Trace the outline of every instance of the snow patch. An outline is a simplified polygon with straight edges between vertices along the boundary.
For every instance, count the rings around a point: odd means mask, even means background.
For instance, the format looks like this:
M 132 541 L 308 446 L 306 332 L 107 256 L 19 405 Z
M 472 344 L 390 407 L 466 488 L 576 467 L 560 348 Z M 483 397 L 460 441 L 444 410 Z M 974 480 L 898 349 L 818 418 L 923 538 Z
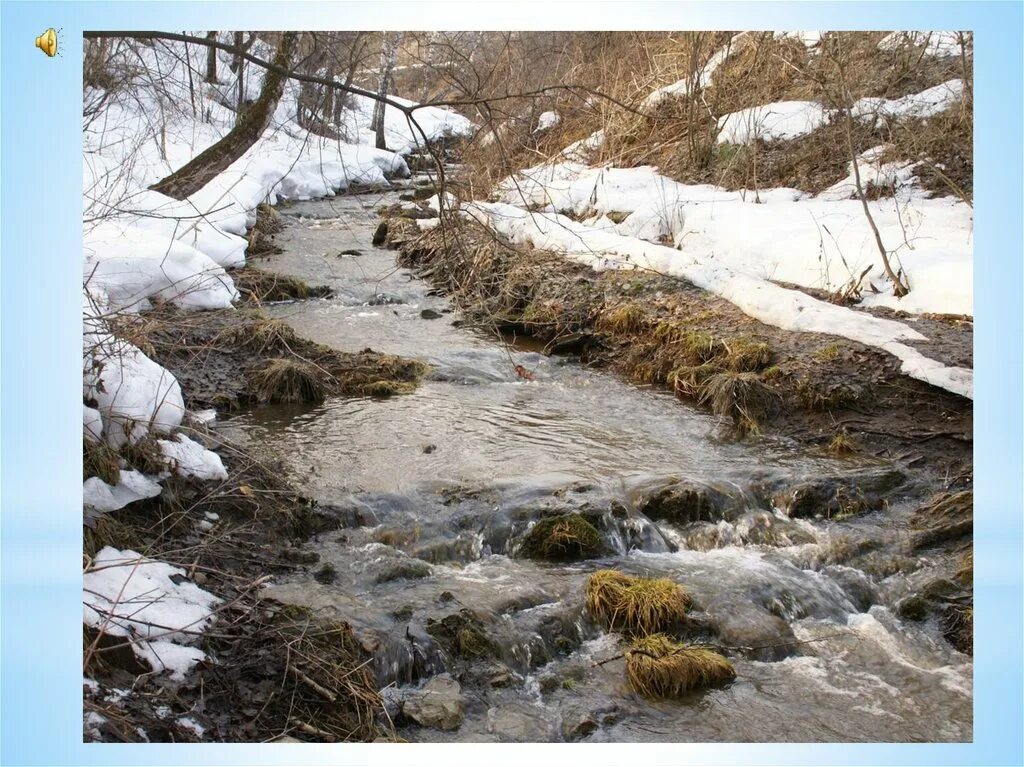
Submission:
M 121 470 L 118 485 L 111 486 L 98 477 L 91 477 L 83 482 L 83 505 L 98 512 L 105 513 L 120 509 L 136 501 L 157 496 L 161 493 L 161 486 L 154 480 L 135 470 Z
M 228 475 L 221 459 L 218 455 L 182 434 L 177 434 L 172 440 L 158 440 L 158 444 L 161 451 L 168 460 L 171 468 L 179 474 L 186 477 L 192 477 L 202 480 L 226 480 Z
M 878 49 L 885 51 L 892 51 L 909 46 L 917 47 L 925 46 L 924 54 L 928 56 L 939 57 L 959 56 L 962 52 L 958 32 L 942 31 L 900 31 L 890 34 L 878 42 Z M 965 32 L 964 37 L 965 46 L 969 56 L 973 51 L 973 36 L 972 32 Z
M 183 570 L 165 563 L 148 559 L 131 550 L 121 551 L 109 546 L 99 551 L 83 577 L 84 624 L 111 636 L 128 638 L 134 653 L 158 672 L 166 672 L 179 681 L 199 662 L 206 658 L 205 653 L 193 646 L 215 619 L 214 610 L 221 600 L 188 581 Z
M 557 111 L 546 111 L 539 115 L 536 127 L 533 132 L 537 133 L 545 131 L 557 125 L 562 120 Z
M 825 333 L 843 337 L 885 350 L 901 360 L 903 373 L 967 397 L 972 397 L 973 371 L 944 365 L 925 357 L 901 341 L 927 339 L 903 323 L 876 317 L 815 299 L 800 291 L 783 288 L 768 280 L 735 270 L 725 265 L 713 254 L 699 248 L 681 250 L 586 226 L 556 213 L 529 212 L 504 203 L 475 203 L 463 205 L 464 214 L 489 226 L 513 242 L 529 244 L 537 248 L 564 252 L 567 257 L 601 271 L 609 269 L 641 269 L 679 277 L 728 300 L 759 321 L 788 330 Z M 746 210 L 762 211 L 767 220 L 759 228 L 736 218 L 736 207 L 720 217 L 729 230 L 746 232 L 748 237 L 779 229 L 773 222 L 781 213 L 768 205 L 747 205 Z M 743 254 L 750 254 L 750 241 L 743 244 Z M 693 208 L 707 216 L 707 206 Z

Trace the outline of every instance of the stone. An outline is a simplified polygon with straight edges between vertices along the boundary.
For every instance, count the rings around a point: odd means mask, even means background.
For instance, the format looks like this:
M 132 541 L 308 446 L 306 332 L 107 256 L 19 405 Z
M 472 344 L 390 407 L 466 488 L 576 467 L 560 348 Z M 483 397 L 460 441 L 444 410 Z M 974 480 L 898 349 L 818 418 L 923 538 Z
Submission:
M 599 728 L 599 723 L 587 710 L 572 708 L 563 712 L 561 729 L 564 740 L 569 742 L 581 740 L 595 731 Z
M 914 511 L 911 517 L 911 524 L 918 531 L 912 536 L 910 546 L 913 551 L 955 541 L 961 538 L 972 536 L 973 530 L 973 493 L 969 491 L 955 493 L 941 493 L 933 497 L 928 503 Z
M 422 688 L 405 693 L 402 708 L 403 714 L 421 726 L 450 731 L 459 729 L 465 717 L 465 706 L 459 683 L 446 673 L 431 678 Z

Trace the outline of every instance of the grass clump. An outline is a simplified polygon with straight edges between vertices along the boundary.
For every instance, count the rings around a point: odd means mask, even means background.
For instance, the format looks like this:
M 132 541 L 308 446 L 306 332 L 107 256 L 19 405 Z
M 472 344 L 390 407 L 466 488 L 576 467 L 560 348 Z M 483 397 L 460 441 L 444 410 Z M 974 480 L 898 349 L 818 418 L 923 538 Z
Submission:
M 636 333 L 645 327 L 647 319 L 646 311 L 640 303 L 627 303 L 601 316 L 599 322 L 601 329 L 617 334 Z
M 379 380 L 365 384 L 362 388 L 362 393 L 366 396 L 378 398 L 384 398 L 399 394 L 411 393 L 415 388 L 415 384 L 410 382 L 383 380 Z
M 496 653 L 496 647 L 487 635 L 482 622 L 471 610 L 463 609 L 456 613 L 448 615 L 439 620 L 428 617 L 425 626 L 427 633 L 436 639 L 453 655 L 464 658 L 478 658 L 492 656 Z
M 758 375 L 752 372 L 722 372 L 709 377 L 701 387 L 699 398 L 701 404 L 709 405 L 716 415 L 730 417 L 739 434 L 758 433 L 760 421 L 766 417 L 777 403 L 778 396 L 773 390 L 763 383 Z
M 838 344 L 832 343 L 823 347 L 814 354 L 814 358 L 819 361 L 824 362 L 835 360 L 839 355 L 840 348 Z
M 640 634 L 646 634 L 668 628 L 684 620 L 687 612 L 692 604 L 692 600 L 682 586 L 667 578 L 656 579 L 631 576 L 616 570 L 600 570 L 591 575 L 585 587 L 585 605 L 589 613 L 600 620 L 611 630 L 620 629 Z
M 120 480 L 120 457 L 119 452 L 104 441 L 95 442 L 83 438 L 83 475 L 86 479 L 95 476 L 110 485 L 116 485 Z
M 726 353 L 725 362 L 730 369 L 737 372 L 754 372 L 759 371 L 769 364 L 772 358 L 772 349 L 767 343 L 754 341 L 746 338 L 736 338 L 723 342 Z
M 600 555 L 604 549 L 603 539 L 597 529 L 578 512 L 542 519 L 530 528 L 524 537 L 520 546 L 520 552 L 529 558 L 553 561 L 566 561 L 584 559 Z
M 334 378 L 322 368 L 310 362 L 292 358 L 275 358 L 267 361 L 251 373 L 252 384 L 258 400 L 263 403 L 322 402 L 333 389 Z
M 262 353 L 268 351 L 288 348 L 296 339 L 294 331 L 290 325 L 279 319 L 261 318 L 231 326 L 218 333 L 214 340 L 215 344 L 221 345 L 238 346 Z
M 325 286 L 311 286 L 303 280 L 290 276 L 277 274 L 249 267 L 232 270 L 231 275 L 237 289 L 247 302 L 257 305 L 267 302 L 301 300 L 316 297 L 328 297 L 331 293 L 330 288 Z
M 846 457 L 851 456 L 860 451 L 855 440 L 846 433 L 839 433 L 834 436 L 827 447 L 827 452 L 838 457 Z
M 706 648 L 683 645 L 660 633 L 636 639 L 626 654 L 626 672 L 630 685 L 635 692 L 647 698 L 678 698 L 689 692 L 732 681 L 736 676 L 735 668 L 729 660 L 715 651 Z

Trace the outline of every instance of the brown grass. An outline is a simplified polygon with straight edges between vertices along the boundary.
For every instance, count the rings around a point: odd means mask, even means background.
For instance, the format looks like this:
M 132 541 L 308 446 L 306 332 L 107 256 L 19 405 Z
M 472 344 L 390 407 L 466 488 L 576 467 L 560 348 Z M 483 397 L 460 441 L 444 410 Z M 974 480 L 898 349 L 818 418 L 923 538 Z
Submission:
M 703 382 L 700 391 L 699 400 L 702 404 L 709 405 L 712 411 L 717 415 L 730 418 L 738 432 L 745 434 L 758 432 L 760 422 L 764 420 L 779 403 L 779 395 L 762 382 L 759 374 L 748 372 L 736 372 L 728 371 L 713 375 Z
M 692 604 L 692 600 L 682 586 L 667 578 L 656 579 L 631 576 L 616 570 L 603 570 L 592 573 L 585 586 L 585 605 L 589 613 L 601 621 L 611 630 L 623 630 L 635 633 L 645 634 L 668 628 L 684 620 L 687 612 Z
M 268 360 L 249 374 L 256 397 L 260 402 L 269 403 L 322 402 L 335 387 L 336 381 L 327 371 L 311 362 L 293 358 L 278 358 Z
M 635 639 L 626 656 L 626 667 L 627 677 L 633 690 L 644 697 L 653 698 L 677 698 L 693 691 L 732 681 L 736 676 L 735 668 L 729 660 L 715 651 L 706 648 L 682 645 L 662 633 Z

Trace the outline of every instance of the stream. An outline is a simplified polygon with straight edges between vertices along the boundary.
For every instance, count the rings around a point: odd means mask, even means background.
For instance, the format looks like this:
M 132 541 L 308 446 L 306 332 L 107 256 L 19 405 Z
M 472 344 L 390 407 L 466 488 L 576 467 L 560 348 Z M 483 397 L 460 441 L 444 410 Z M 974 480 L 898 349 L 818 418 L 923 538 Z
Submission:
M 668 393 L 641 388 L 568 357 L 550 357 L 526 343 L 503 344 L 494 334 L 472 327 L 445 297 L 395 263 L 395 252 L 371 246 L 379 207 L 397 200 L 394 192 L 343 196 L 281 207 L 286 229 L 275 240 L 284 252 L 261 261 L 259 267 L 332 287 L 333 298 L 269 306 L 267 313 L 286 320 L 301 335 L 344 351 L 373 350 L 422 359 L 433 369 L 414 394 L 386 399 L 333 398 L 319 405 L 266 406 L 227 416 L 217 427 L 230 439 L 271 444 L 283 454 L 307 493 L 346 519 L 346 527 L 309 542 L 321 561 L 269 588 L 268 595 L 346 619 L 370 652 L 389 707 L 432 677 L 447 672 L 459 680 L 466 719 L 452 731 L 397 721 L 399 736 L 412 741 L 970 741 L 973 665 L 943 640 L 937 625 L 899 620 L 892 608 L 911 578 L 929 570 L 928 561 L 915 562 L 912 575 L 881 566 L 873 573 L 844 564 L 835 553 L 855 540 L 874 540 L 879 561 L 899 556 L 899 527 L 909 511 L 897 500 L 887 510 L 841 521 L 791 519 L 771 506 L 771 492 L 811 478 L 887 468 L 865 460 L 835 459 L 781 439 L 724 440 L 718 419 L 683 404 Z M 736 682 L 679 700 L 651 702 L 629 691 L 622 660 L 596 665 L 623 652 L 618 638 L 585 619 L 581 590 L 589 572 L 606 567 L 677 580 L 689 590 L 715 642 L 757 649 L 735 654 Z M 516 542 L 531 523 L 550 510 L 582 511 L 600 520 L 609 555 L 563 566 L 517 557 Z M 684 524 L 651 521 L 638 511 L 638 500 L 677 482 L 708 488 L 730 500 L 728 515 Z M 466 610 L 479 622 L 495 649 L 478 657 L 454 657 L 436 638 L 443 619 L 465 620 Z M 522 381 L 512 370 L 519 363 L 536 378 Z

